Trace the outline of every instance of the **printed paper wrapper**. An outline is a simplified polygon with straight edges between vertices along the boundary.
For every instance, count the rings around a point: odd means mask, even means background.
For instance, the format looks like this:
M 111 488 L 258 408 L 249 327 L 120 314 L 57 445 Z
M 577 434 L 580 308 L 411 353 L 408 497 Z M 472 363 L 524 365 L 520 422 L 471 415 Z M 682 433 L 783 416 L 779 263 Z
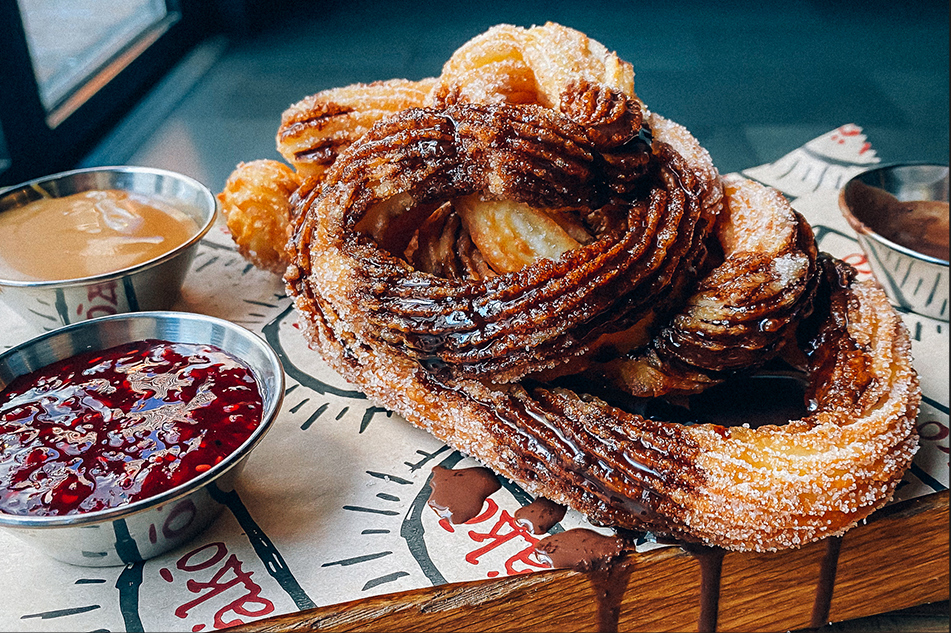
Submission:
M 333 373 L 305 343 L 279 277 L 253 268 L 236 253 L 227 232 L 219 228 L 208 235 L 190 272 L 177 309 L 222 317 L 257 332 L 279 352 L 287 374 L 286 399 L 276 424 L 250 458 L 237 488 L 219 519 L 197 539 L 157 559 L 111 568 L 81 568 L 56 561 L 0 531 L 0 558 L 5 572 L 0 577 L 0 630 L 53 630 L 206 631 L 313 607 L 433 585 L 536 571 L 545 567 L 532 551 L 538 538 L 514 522 L 514 511 L 532 499 L 509 481 L 488 499 L 481 514 L 462 526 L 449 524 L 427 506 L 432 466 L 461 467 L 478 464 L 375 405 Z M 847 124 L 812 141 L 775 162 L 745 171 L 745 175 L 782 190 L 815 227 L 820 248 L 845 259 L 865 274 L 870 274 L 853 234 L 838 212 L 836 195 L 846 180 L 879 161 L 859 127 Z M 906 318 L 925 397 L 919 421 L 923 447 L 896 496 L 904 499 L 948 488 L 948 324 L 909 314 Z M 6 349 L 37 334 L 13 312 L 0 305 L 0 349 Z M 582 517 L 570 511 L 554 531 L 588 525 Z

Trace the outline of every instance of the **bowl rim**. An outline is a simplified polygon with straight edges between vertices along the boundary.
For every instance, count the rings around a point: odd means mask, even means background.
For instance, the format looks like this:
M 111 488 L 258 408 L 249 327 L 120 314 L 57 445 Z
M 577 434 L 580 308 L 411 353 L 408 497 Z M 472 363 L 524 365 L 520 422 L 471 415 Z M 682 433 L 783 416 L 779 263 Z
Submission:
M 64 288 L 106 282 L 121 278 L 130 274 L 142 272 L 162 264 L 192 247 L 204 238 L 216 221 L 219 211 L 217 198 L 209 188 L 198 180 L 175 171 L 165 169 L 130 165 L 116 165 L 82 168 L 54 173 L 0 189 L 0 199 L 16 191 L 35 187 L 45 183 L 86 173 L 110 172 L 154 174 L 180 180 L 194 187 L 210 204 L 211 212 L 191 238 L 167 252 L 140 263 L 117 270 L 84 277 L 54 280 L 17 280 L 0 277 L 0 286 L 32 288 Z
M 881 244 L 890 249 L 912 258 L 926 263 L 945 267 L 949 267 L 949 260 L 933 257 L 897 243 L 886 238 L 860 220 L 853 212 L 845 200 L 846 190 L 850 184 L 867 175 L 906 167 L 931 167 L 949 169 L 948 164 L 925 161 L 915 162 L 896 162 L 881 164 L 861 172 L 849 178 L 839 191 L 839 204 L 840 212 L 856 222 L 863 230 L 858 229 L 850 222 L 856 233 Z
M 0 528 L 41 528 L 72 527 L 103 523 L 121 519 L 171 503 L 191 494 L 223 476 L 247 457 L 260 442 L 274 424 L 283 403 L 286 378 L 279 355 L 265 340 L 244 327 L 220 318 L 196 313 L 172 311 L 145 311 L 109 315 L 64 326 L 39 335 L 0 353 L 0 363 L 30 347 L 51 339 L 65 337 L 76 330 L 97 327 L 104 322 L 143 319 L 155 319 L 168 322 L 185 321 L 199 321 L 223 328 L 239 336 L 264 354 L 275 378 L 275 383 L 271 386 L 249 366 L 262 391 L 273 387 L 274 395 L 269 402 L 265 399 L 260 423 L 246 440 L 220 462 L 189 480 L 156 495 L 114 507 L 90 512 L 46 516 L 9 514 L 0 511 Z M 232 351 L 223 350 L 239 358 Z

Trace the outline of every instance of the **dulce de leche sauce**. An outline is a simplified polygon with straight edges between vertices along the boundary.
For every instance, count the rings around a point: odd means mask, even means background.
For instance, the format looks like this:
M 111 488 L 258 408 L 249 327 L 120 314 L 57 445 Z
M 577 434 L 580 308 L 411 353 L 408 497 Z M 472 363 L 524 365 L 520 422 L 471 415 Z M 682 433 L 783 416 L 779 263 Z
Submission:
M 42 198 L 0 213 L 0 277 L 16 281 L 47 281 L 77 279 L 116 271 L 154 259 L 185 243 L 198 232 L 198 224 L 183 211 L 136 194 L 117 190 L 93 190 L 58 198 Z

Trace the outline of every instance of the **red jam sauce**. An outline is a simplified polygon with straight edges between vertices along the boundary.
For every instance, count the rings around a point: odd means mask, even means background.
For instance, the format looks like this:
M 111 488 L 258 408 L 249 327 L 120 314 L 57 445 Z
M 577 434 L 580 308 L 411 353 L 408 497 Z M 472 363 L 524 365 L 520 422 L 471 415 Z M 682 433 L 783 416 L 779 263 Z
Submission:
M 0 512 L 17 515 L 63 515 L 102 510 L 154 496 L 190 480 L 214 466 L 238 448 L 260 424 L 264 402 L 249 368 L 235 357 L 212 345 L 176 343 L 152 339 L 76 355 L 16 379 L 0 393 Z

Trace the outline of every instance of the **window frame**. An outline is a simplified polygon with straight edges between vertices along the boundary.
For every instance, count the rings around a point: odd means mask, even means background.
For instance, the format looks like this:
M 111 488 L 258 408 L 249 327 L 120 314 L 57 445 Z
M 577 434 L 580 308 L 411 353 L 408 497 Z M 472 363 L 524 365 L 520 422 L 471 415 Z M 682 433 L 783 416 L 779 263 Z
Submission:
M 147 91 L 208 33 L 200 0 L 165 0 L 169 15 L 148 29 L 84 81 L 77 89 L 48 112 L 42 103 L 39 86 L 35 77 L 22 17 L 17 0 L 0 0 L 0 96 L 0 188 L 44 175 L 72 168 L 132 107 Z

